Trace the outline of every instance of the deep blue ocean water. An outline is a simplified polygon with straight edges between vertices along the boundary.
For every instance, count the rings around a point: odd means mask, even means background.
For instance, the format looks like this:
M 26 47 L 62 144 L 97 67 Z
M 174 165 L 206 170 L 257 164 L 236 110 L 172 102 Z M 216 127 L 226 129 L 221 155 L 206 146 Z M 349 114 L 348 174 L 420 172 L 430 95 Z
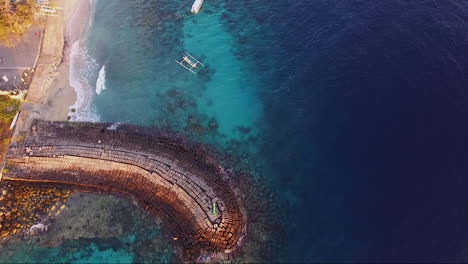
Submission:
M 252 165 L 252 173 L 274 189 L 279 199 L 285 201 L 284 212 L 287 216 L 286 260 L 292 262 L 383 261 L 464 262 L 468 258 L 467 200 L 468 144 L 468 2 L 451 0 L 424 0 L 404 1 L 364 0 L 256 1 L 207 0 L 198 16 L 189 13 L 190 1 L 170 0 L 98 1 L 90 30 L 82 45 L 94 60 L 88 65 L 87 84 L 94 94 L 89 100 L 90 107 L 77 110 L 76 120 L 93 118 L 108 122 L 117 121 L 168 128 L 210 145 Z M 185 49 L 207 65 L 195 76 L 174 62 Z

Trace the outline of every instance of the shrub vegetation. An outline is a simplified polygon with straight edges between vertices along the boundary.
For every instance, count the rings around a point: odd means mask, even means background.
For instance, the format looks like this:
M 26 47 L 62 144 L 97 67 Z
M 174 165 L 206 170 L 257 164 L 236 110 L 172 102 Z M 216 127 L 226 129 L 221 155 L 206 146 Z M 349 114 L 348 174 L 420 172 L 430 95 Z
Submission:
M 13 2 L 10 0 L 0 0 L 0 45 L 11 47 L 15 45 L 18 41 L 24 32 L 26 32 L 31 25 L 35 24 L 34 18 L 34 14 L 36 10 L 36 6 L 34 0 L 21 0 L 17 2 Z
M 14 117 L 19 109 L 20 107 L 20 101 L 12 99 L 7 96 L 3 95 L 4 96 L 0 96 L 0 122 L 3 123 L 7 123 L 11 122 Z
M 10 125 L 13 119 L 20 108 L 20 101 L 12 99 L 4 95 L 0 95 L 0 160 L 4 157 L 8 145 L 11 139 L 12 131 L 10 129 Z

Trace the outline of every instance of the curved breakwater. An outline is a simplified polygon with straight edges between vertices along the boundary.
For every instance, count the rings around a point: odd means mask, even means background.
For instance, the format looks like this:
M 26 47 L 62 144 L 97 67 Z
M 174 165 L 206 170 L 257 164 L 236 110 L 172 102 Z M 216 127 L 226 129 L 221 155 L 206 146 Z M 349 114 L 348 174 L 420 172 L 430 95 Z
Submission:
M 259 217 L 257 210 L 263 207 L 264 202 L 255 198 L 262 193 L 257 190 L 248 175 L 236 174 L 216 161 L 216 157 L 201 148 L 181 140 L 148 128 L 125 125 L 113 126 L 109 124 L 50 122 L 36 121 L 24 141 L 11 146 L 8 156 L 3 180 L 28 183 L 46 183 L 52 185 L 65 185 L 78 190 L 95 190 L 121 194 L 137 201 L 146 212 L 163 220 L 164 225 L 177 249 L 176 253 L 183 261 L 217 261 L 240 258 L 252 236 L 252 223 L 271 226 L 262 208 L 263 215 Z M 254 255 L 248 254 L 249 258 L 255 259 Z
M 468 220 L 462 215 L 466 186 L 460 181 L 467 172 L 465 155 L 467 147 L 466 98 L 467 41 L 466 4 L 459 1 L 392 1 L 376 0 L 256 1 L 207 0 L 197 15 L 189 13 L 191 2 L 167 0 L 102 1 L 92 7 L 97 13 L 86 35 L 86 51 L 98 64 L 87 80 L 92 102 L 102 122 L 120 122 L 171 129 L 242 160 L 263 185 L 271 179 L 279 191 L 275 195 L 285 203 L 277 212 L 286 212 L 288 217 L 287 261 L 292 262 L 378 262 L 414 261 L 466 262 L 466 234 L 460 232 Z M 194 75 L 175 63 L 183 51 L 188 51 L 207 66 Z M 97 95 L 95 84 L 105 63 L 105 89 Z M 261 246 L 265 240 L 258 239 L 256 243 Z

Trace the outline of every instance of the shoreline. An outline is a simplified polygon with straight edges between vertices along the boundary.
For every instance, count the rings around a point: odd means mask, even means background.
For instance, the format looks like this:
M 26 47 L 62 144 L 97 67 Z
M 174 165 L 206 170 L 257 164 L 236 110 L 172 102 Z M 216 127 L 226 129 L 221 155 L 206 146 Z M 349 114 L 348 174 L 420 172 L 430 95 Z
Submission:
M 64 4 L 64 11 L 63 18 L 64 22 L 63 27 L 63 37 L 64 41 L 61 62 L 56 70 L 54 79 L 51 84 L 45 96 L 47 107 L 41 114 L 39 118 L 43 120 L 60 121 L 67 121 L 69 117 L 70 107 L 77 101 L 77 95 L 74 88 L 70 83 L 70 68 L 72 47 L 75 42 L 79 41 L 87 27 L 89 20 L 90 7 L 90 2 L 86 0 L 75 0 L 69 1 L 67 0 Z
M 71 47 L 74 42 L 79 40 L 82 34 L 88 25 L 90 10 L 90 2 L 86 0 L 56 0 L 57 6 L 63 7 L 63 11 L 59 12 L 59 17 L 45 17 L 46 21 L 44 27 L 42 43 L 37 61 L 34 75 L 22 106 L 13 137 L 14 141 L 28 130 L 33 119 L 38 119 L 54 121 L 68 121 L 69 108 L 73 105 L 77 98 L 75 90 L 70 84 L 69 78 Z

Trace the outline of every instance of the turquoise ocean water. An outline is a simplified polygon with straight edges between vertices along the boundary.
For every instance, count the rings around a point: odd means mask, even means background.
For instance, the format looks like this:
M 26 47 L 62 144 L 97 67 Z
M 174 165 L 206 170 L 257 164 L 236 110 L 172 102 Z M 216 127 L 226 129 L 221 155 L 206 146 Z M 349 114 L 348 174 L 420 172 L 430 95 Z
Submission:
M 468 136 L 467 78 L 468 66 L 468 4 L 462 1 L 450 0 L 438 1 L 334 0 L 271 1 L 263 0 L 206 0 L 200 14 L 190 14 L 191 0 L 96 0 L 89 29 L 79 43 L 73 43 L 70 80 L 79 97 L 71 114 L 72 120 L 122 122 L 168 129 L 209 145 L 237 160 L 262 184 L 272 189 L 278 206 L 277 220 L 284 219 L 281 255 L 286 262 L 467 262 L 467 240 L 466 187 Z M 11 241 L 0 249 L 0 262 L 170 262 L 172 254 L 159 225 L 128 202 L 114 197 L 99 198 L 83 194 L 74 198 L 41 241 Z M 174 62 L 185 50 L 205 64 L 195 76 Z M 88 204 L 90 199 L 100 202 Z
M 93 101 L 100 119 L 104 121 L 128 122 L 167 128 L 219 145 L 225 145 L 234 140 L 239 141 L 257 137 L 261 126 L 263 104 L 258 96 L 262 89 L 261 80 L 254 69 L 256 63 L 251 60 L 242 60 L 236 53 L 236 40 L 226 29 L 221 18 L 223 8 L 221 2 L 218 7 L 209 2 L 204 5 L 204 12 L 194 16 L 187 11 L 187 1 L 171 1 L 131 3 L 115 1 L 110 4 L 101 0 L 96 6 L 96 10 L 100 15 L 96 17 L 89 33 L 88 52 L 104 72 L 89 79 L 91 89 L 96 89 L 95 83 L 102 84 L 102 92 L 94 97 Z M 185 50 L 203 62 L 207 67 L 200 67 L 199 75 L 193 75 L 174 62 L 181 59 Z M 121 23 L 116 23 L 115 12 L 124 14 Z
M 253 159 L 259 154 L 262 142 L 264 105 L 259 95 L 265 89 L 261 79 L 270 77 L 257 74 L 255 58 L 240 56 L 239 39 L 227 30 L 223 14 L 227 10 L 223 1 L 207 1 L 198 15 L 190 14 L 191 3 L 187 1 L 114 1 L 98 0 L 93 7 L 89 30 L 79 43 L 73 43 L 71 63 L 71 82 L 78 94 L 78 100 L 70 114 L 75 121 L 123 122 L 169 129 L 188 136 L 195 140 L 203 142 L 252 166 L 252 173 L 257 177 L 261 177 L 261 160 Z M 139 260 L 128 248 L 139 234 L 139 239 L 155 239 L 150 236 L 141 238 L 142 229 L 134 228 L 118 237 L 89 239 L 85 238 L 65 242 L 57 247 L 45 248 L 32 242 L 26 244 L 16 241 L 6 248 L 15 252 L 12 258 L 5 250 L 4 259 L 15 262 L 72 262 L 76 263 L 99 262 L 109 262 L 126 263 Z M 189 52 L 204 64 L 195 75 L 178 65 L 174 60 L 181 60 L 183 51 Z M 144 260 L 151 261 L 157 260 L 170 261 L 171 255 L 166 244 L 152 257 Z M 120 208 L 104 203 L 107 210 L 119 211 Z M 159 226 L 155 225 L 154 234 L 160 232 Z M 132 225 L 138 224 L 139 219 L 131 221 Z M 76 205 L 69 210 L 80 210 Z M 253 22 L 249 27 L 258 28 Z M 164 240 L 161 234 L 156 240 Z M 110 196 L 109 200 L 119 200 Z M 60 220 L 52 225 L 60 225 Z

